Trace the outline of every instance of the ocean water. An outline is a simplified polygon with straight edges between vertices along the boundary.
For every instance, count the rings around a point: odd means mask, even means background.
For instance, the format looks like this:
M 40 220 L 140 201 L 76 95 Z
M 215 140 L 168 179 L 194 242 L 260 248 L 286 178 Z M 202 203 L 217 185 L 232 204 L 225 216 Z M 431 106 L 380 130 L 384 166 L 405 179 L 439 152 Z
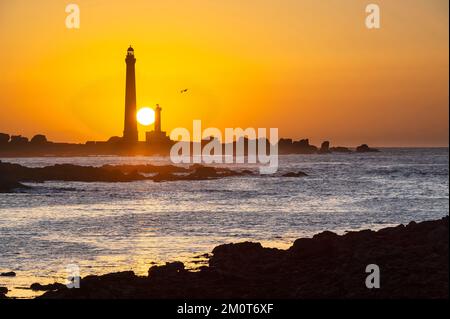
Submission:
M 182 260 L 192 269 L 201 265 L 204 259 L 194 257 L 209 252 L 217 245 L 231 242 L 254 241 L 269 247 L 287 248 L 298 237 L 308 237 L 325 230 L 343 233 L 347 230 L 377 229 L 402 223 L 440 218 L 449 214 L 449 157 L 448 148 L 428 149 L 384 149 L 379 153 L 280 156 L 279 175 L 285 172 L 302 170 L 310 176 L 302 178 L 290 178 L 262 175 L 238 177 L 206 181 L 183 181 L 160 183 L 149 181 L 117 183 L 50 182 L 29 184 L 33 189 L 10 194 L 0 194 L 0 272 L 15 270 L 17 277 L 0 277 L 0 286 L 7 286 L 11 291 L 7 296 L 28 297 L 36 294 L 26 288 L 32 283 L 65 282 L 67 264 L 79 265 L 81 276 L 128 270 L 144 275 L 153 263 L 161 264 L 167 261 Z M 10 158 L 1 160 L 34 167 L 62 163 L 99 166 L 105 164 L 168 164 L 168 158 L 152 157 L 100 157 L 62 158 L 43 157 L 39 158 Z M 242 164 L 237 167 L 257 170 L 256 166 Z

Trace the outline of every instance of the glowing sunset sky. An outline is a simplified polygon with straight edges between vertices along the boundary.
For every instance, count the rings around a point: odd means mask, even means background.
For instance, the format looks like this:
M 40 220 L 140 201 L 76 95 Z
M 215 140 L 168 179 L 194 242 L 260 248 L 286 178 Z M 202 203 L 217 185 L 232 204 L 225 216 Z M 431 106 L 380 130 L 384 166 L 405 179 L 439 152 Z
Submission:
M 132 0 L 76 0 L 68 2 L 55 0 L 0 0 L 0 132 L 29 136 L 40 133 L 55 141 L 83 142 L 87 140 L 105 140 L 114 135 L 122 135 L 125 87 L 125 56 L 127 47 L 132 44 L 136 53 L 137 107 L 161 105 L 163 109 L 163 129 L 169 132 L 176 127 L 192 128 L 192 119 L 202 119 L 203 126 L 226 127 L 278 127 L 280 136 L 298 138 L 309 137 L 312 143 L 317 144 L 326 139 L 335 144 L 353 146 L 364 142 L 376 146 L 448 146 L 448 22 L 448 0 L 401 0 L 375 1 L 381 6 L 381 30 L 370 30 L 365 27 L 365 6 L 372 1 L 352 0 Z M 65 6 L 71 2 L 79 5 L 81 10 L 81 29 L 71 31 L 65 27 Z M 140 138 L 144 139 L 145 127 L 139 126 Z M 190 88 L 186 94 L 179 94 L 183 88 Z

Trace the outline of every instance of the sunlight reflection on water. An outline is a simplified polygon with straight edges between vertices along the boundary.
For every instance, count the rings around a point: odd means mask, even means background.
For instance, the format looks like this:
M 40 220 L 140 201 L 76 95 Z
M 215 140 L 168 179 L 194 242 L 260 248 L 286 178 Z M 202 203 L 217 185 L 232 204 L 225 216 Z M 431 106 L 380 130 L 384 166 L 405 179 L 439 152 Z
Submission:
M 14 270 L 18 276 L 12 278 L 0 277 L 0 286 L 15 287 L 28 287 L 33 282 L 65 282 L 65 266 L 71 262 L 80 265 L 82 275 L 104 273 L 121 270 L 132 270 L 144 276 L 152 262 L 159 263 L 177 260 L 185 261 L 191 269 L 199 266 L 194 256 L 209 252 L 218 244 L 248 240 L 261 242 L 266 246 L 286 248 L 297 238 L 311 235 L 324 230 L 339 232 L 368 228 L 377 229 L 390 225 L 443 217 L 448 214 L 448 149 L 384 149 L 382 153 L 363 154 L 301 155 L 280 157 L 280 173 L 301 170 L 310 175 L 304 178 L 288 178 L 268 176 L 249 176 L 207 181 L 183 181 L 163 183 L 148 181 L 116 183 L 49 182 L 38 184 L 28 184 L 34 187 L 22 193 L 0 194 L 0 272 Z M 85 157 L 81 158 L 31 158 L 2 160 L 30 166 L 41 166 L 59 163 L 73 163 L 81 165 L 169 163 L 166 158 Z M 29 296 L 34 294 L 29 290 L 15 289 L 7 296 Z M 241 164 L 239 168 L 258 168 Z

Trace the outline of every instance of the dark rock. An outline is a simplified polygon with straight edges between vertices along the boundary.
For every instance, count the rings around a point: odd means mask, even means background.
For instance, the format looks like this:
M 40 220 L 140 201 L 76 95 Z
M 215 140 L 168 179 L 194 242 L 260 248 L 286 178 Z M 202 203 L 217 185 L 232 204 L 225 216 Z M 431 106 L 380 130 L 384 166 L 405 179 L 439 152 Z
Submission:
M 140 277 L 131 272 L 98 276 L 87 276 L 81 280 L 80 290 L 63 288 L 53 291 L 48 291 L 38 298 L 120 298 L 124 299 L 137 298 L 223 299 L 302 299 L 306 298 L 349 299 L 388 298 L 392 299 L 407 298 L 448 299 L 449 293 L 449 220 L 448 216 L 440 220 L 410 224 L 406 226 L 391 227 L 377 232 L 369 230 L 349 232 L 342 236 L 326 231 L 309 238 L 297 239 L 289 250 L 265 248 L 258 243 L 244 243 L 220 245 L 213 249 L 213 255 L 209 260 L 209 266 L 200 267 L 198 271 L 187 271 L 182 263 L 178 262 L 149 268 L 149 277 Z M 367 289 L 364 283 L 367 275 L 365 271 L 366 265 L 376 263 L 382 270 L 382 289 Z
M 179 177 L 171 173 L 159 173 L 153 177 L 153 181 L 155 182 L 159 182 L 170 181 L 179 180 Z
M 282 150 L 286 149 L 290 149 L 292 146 L 293 140 L 291 139 L 287 139 L 281 138 L 278 143 L 279 148 Z
M 370 148 L 367 144 L 363 144 L 361 145 L 356 148 L 356 152 L 362 153 L 369 152 L 379 152 L 379 150 L 374 148 Z
M 16 273 L 12 271 L 8 272 L 0 273 L 0 276 L 3 277 L 15 277 L 16 275 Z
M 189 174 L 174 174 L 170 172 L 161 172 L 156 175 L 152 178 L 154 182 L 174 181 L 187 180 L 191 181 L 196 180 L 204 180 L 215 179 L 234 176 L 250 175 L 253 174 L 251 171 L 234 171 L 227 168 L 220 168 L 205 166 L 197 164 L 193 164 L 188 170 Z
M 37 135 L 36 135 L 31 139 L 30 143 L 35 144 L 46 144 L 48 142 L 46 136 L 44 135 L 39 134 Z
M 312 154 L 317 152 L 318 150 L 318 148 L 316 146 L 312 145 L 309 144 L 309 139 L 301 139 L 303 140 L 293 142 L 292 146 L 294 150 L 294 153 L 301 154 Z
M 342 146 L 338 147 L 331 147 L 330 150 L 331 152 L 340 153 L 350 153 L 352 152 L 349 148 L 345 147 L 341 147 Z
M 10 143 L 10 144 L 15 145 L 26 145 L 28 142 L 28 138 L 24 137 L 23 137 L 20 135 L 14 135 L 16 136 L 11 136 Z
M 193 165 L 188 169 L 171 165 L 154 166 L 152 165 L 105 165 L 101 167 L 83 166 L 68 164 L 59 164 L 51 166 L 30 168 L 16 164 L 0 162 L 0 183 L 4 183 L 6 188 L 6 181 L 12 181 L 16 183 L 20 181 L 40 182 L 57 180 L 58 181 L 102 182 L 127 182 L 145 180 L 152 180 L 156 182 L 188 180 L 204 180 L 246 175 L 252 175 L 251 171 L 236 171 L 226 168 L 218 168 L 200 165 Z M 153 176 L 145 176 L 140 173 L 157 173 Z M 16 184 L 18 188 L 20 184 Z
M 214 167 L 200 166 L 194 166 L 194 172 L 193 172 L 186 178 L 191 179 L 206 179 L 218 177 L 218 173 L 216 169 Z
M 168 276 L 177 275 L 186 271 L 185 268 L 184 264 L 181 262 L 172 262 L 170 263 L 166 263 L 166 265 L 160 266 L 152 266 L 148 271 L 148 276 L 152 278 L 157 277 L 155 276 L 161 277 Z
M 199 255 L 193 257 L 195 258 L 209 258 L 212 256 L 208 253 L 206 253 L 204 254 Z
M 0 176 L 4 177 L 5 180 L 22 181 L 29 181 L 38 182 L 54 180 L 63 181 L 99 182 L 127 182 L 147 179 L 143 176 L 138 174 L 127 175 L 119 170 L 108 170 L 103 168 L 87 166 L 83 166 L 68 164 L 59 164 L 51 166 L 30 168 L 22 166 L 18 164 L 4 163 L 0 163 Z
M 263 260 L 267 263 L 273 263 L 281 256 L 282 252 L 276 249 L 268 248 L 263 248 L 260 243 L 244 242 L 242 243 L 221 245 L 214 248 L 212 252 L 213 254 L 209 261 L 210 268 L 220 272 L 232 275 L 247 276 L 248 273 L 261 272 L 261 261 Z
M 309 175 L 301 171 L 296 172 L 298 173 L 292 172 L 286 173 L 281 176 L 285 177 L 304 177 Z
M 124 173 L 129 173 L 135 171 L 142 173 L 182 173 L 189 172 L 189 169 L 180 166 L 170 165 L 153 165 L 149 164 L 143 165 L 128 165 L 106 165 L 102 166 L 103 169 L 110 170 L 118 170 Z
M 0 133 L 0 145 L 3 145 L 8 143 L 10 138 L 10 136 L 9 135 L 4 133 Z
M 8 193 L 18 189 L 29 189 L 30 187 L 23 184 L 17 181 L 7 180 L 3 180 L 0 176 L 0 193 Z
M 33 283 L 32 285 L 31 283 L 30 289 L 34 291 L 50 291 L 67 288 L 66 285 L 60 283 L 56 283 L 43 285 L 39 283 Z
M 333 252 L 336 247 L 335 242 L 339 237 L 339 236 L 332 232 L 326 231 L 315 235 L 312 239 L 306 238 L 302 238 L 295 241 L 293 245 L 288 251 L 296 256 L 296 258 L 301 257 L 299 258 L 308 257 L 322 255 L 326 255 L 330 256 Z
M 318 152 L 321 154 L 326 154 L 330 153 L 330 142 L 328 141 L 324 141 L 321 145 L 321 147 Z
M 132 271 L 121 271 L 123 272 L 118 272 L 107 274 L 100 276 L 92 276 L 95 277 L 100 278 L 103 280 L 108 281 L 112 281 L 112 282 L 116 281 L 120 282 L 123 281 L 132 280 L 136 277 L 134 272 Z
M 109 143 L 113 143 L 115 144 L 120 143 L 124 140 L 123 139 L 122 137 L 115 136 L 113 136 L 109 138 L 107 142 Z

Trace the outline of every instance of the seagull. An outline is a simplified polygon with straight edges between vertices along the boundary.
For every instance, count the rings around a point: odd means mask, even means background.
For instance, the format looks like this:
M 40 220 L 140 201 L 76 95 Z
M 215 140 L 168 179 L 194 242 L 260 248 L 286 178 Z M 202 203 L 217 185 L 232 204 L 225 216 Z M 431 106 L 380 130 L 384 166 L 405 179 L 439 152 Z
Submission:
M 188 89 L 184 89 L 179 92 L 181 93 L 185 93 L 189 90 Z

